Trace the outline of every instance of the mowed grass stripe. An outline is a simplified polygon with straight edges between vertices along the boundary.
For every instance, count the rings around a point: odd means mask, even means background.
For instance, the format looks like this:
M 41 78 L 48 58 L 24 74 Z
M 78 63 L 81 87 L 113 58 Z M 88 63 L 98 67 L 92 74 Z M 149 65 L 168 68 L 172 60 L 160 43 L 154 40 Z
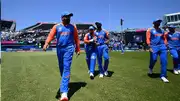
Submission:
M 122 55 L 118 52 L 110 52 L 110 59 L 109 70 L 114 72 L 112 76 L 101 79 L 99 79 L 97 74 L 94 80 L 90 80 L 87 71 L 87 65 L 85 61 L 85 55 L 83 52 L 77 59 L 74 55 L 73 59 L 71 75 L 71 82 L 78 84 L 85 84 L 85 87 L 80 87 L 80 85 L 73 85 L 73 94 L 70 100 L 73 101 L 127 101 L 179 101 L 180 88 L 179 84 L 180 82 L 179 75 L 177 76 L 169 72 L 168 73 L 169 84 L 165 84 L 158 78 L 151 78 L 147 76 L 148 67 L 149 63 L 149 53 L 145 52 L 128 52 Z M 32 53 L 3 53 L 2 56 L 3 59 L 2 64 L 2 101 L 8 101 L 13 99 L 15 101 L 56 101 L 55 96 L 57 91 L 59 87 L 60 78 L 59 73 L 59 69 L 57 64 L 57 60 L 56 53 L 52 52 L 36 52 Z M 172 61 L 170 55 L 168 58 L 168 68 L 172 70 Z M 156 73 L 160 73 L 160 66 L 158 61 L 154 69 Z M 96 71 L 98 68 L 96 65 Z

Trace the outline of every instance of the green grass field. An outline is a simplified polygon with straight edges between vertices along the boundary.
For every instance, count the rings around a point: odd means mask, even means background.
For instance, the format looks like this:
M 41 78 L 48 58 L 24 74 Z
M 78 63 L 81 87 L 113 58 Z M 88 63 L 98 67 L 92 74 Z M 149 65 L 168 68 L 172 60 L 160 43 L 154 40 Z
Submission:
M 160 69 L 159 60 L 156 64 L 154 71 L 157 74 L 150 78 L 147 74 L 149 60 L 149 56 L 148 52 L 129 52 L 122 55 L 118 52 L 110 52 L 110 59 L 109 70 L 112 76 L 101 79 L 97 75 L 94 80 L 90 80 L 87 71 L 87 66 L 85 60 L 85 55 L 83 52 L 78 58 L 74 57 L 72 66 L 70 87 L 69 91 L 70 101 L 180 101 L 180 75 L 175 75 L 170 71 L 167 72 L 170 83 L 164 83 L 159 79 L 159 75 Z M 47 52 L 17 53 L 11 52 L 13 53 L 2 53 L 1 82 L 1 101 L 58 101 L 55 97 L 59 87 L 60 77 L 57 61 L 56 53 L 51 52 Z M 168 69 L 172 69 L 172 61 L 170 55 L 168 58 Z M 97 71 L 97 65 L 96 68 Z

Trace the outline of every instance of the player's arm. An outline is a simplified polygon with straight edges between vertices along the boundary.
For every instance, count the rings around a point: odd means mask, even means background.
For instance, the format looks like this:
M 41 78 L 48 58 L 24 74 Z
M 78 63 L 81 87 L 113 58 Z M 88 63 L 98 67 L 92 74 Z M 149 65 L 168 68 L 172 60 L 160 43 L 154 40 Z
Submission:
M 168 43 L 167 40 L 168 32 L 165 32 L 163 38 L 164 38 L 164 42 L 167 46 Z
M 76 53 L 80 52 L 80 40 L 79 40 L 77 28 L 74 26 L 74 39 L 76 47 Z
M 151 33 L 149 28 L 146 32 L 146 42 L 149 47 L 150 45 L 150 41 Z
M 54 25 L 49 34 L 45 42 L 45 44 L 48 44 L 53 40 L 56 33 L 56 26 L 58 25 Z
M 109 42 L 109 32 L 107 31 L 105 31 L 106 35 L 106 39 L 105 44 L 108 44 Z
M 53 40 L 56 33 L 56 26 L 58 25 L 54 25 L 49 34 L 47 38 L 43 47 L 43 50 L 46 50 L 50 42 Z
M 150 42 L 151 34 L 151 29 L 148 29 L 146 32 L 146 42 L 149 48 L 149 51 L 152 52 L 153 52 L 153 51 L 150 46 Z

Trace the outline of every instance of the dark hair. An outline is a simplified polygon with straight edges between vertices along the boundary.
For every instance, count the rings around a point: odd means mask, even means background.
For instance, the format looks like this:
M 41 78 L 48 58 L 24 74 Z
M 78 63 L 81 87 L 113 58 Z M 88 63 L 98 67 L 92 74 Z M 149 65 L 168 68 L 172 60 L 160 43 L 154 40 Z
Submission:
M 95 22 L 95 25 L 97 26 L 101 26 L 103 25 L 99 22 Z

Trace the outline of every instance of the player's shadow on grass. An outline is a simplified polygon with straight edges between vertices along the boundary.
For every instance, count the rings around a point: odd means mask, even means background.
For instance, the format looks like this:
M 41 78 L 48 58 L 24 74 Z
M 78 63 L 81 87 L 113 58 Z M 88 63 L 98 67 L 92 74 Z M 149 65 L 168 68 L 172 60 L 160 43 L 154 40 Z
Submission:
M 146 74 L 151 78 L 159 78 L 160 77 L 160 73 L 154 73 L 150 74 Z
M 73 82 L 69 83 L 69 88 L 68 95 L 69 101 L 70 99 L 74 94 L 76 92 L 82 87 L 84 87 L 88 84 L 84 82 Z M 62 96 L 60 96 L 60 91 L 58 88 L 57 94 L 55 98 L 58 99 Z
M 173 69 L 168 69 L 166 70 L 174 74 L 173 71 Z
M 110 77 L 115 73 L 113 71 L 108 71 L 108 77 Z M 99 76 L 99 71 L 97 70 L 95 70 L 94 72 L 94 76 L 95 78 L 98 74 Z

